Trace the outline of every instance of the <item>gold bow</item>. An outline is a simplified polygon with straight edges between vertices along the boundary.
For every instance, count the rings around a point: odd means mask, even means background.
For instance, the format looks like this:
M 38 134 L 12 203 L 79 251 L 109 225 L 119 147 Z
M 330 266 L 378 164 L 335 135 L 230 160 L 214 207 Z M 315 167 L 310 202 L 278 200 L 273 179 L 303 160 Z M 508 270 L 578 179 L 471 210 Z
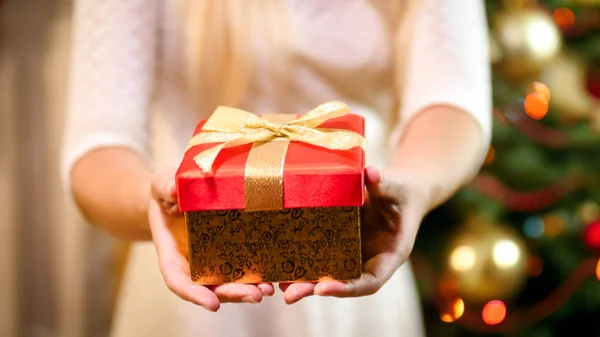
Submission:
M 260 117 L 244 110 L 227 107 L 219 107 L 207 121 L 200 132 L 191 139 L 187 149 L 201 144 L 222 143 L 203 151 L 194 157 L 194 161 L 203 172 L 211 172 L 216 159 L 223 149 L 254 143 L 247 161 L 245 175 L 246 210 L 270 210 L 283 208 L 283 164 L 289 143 L 293 141 L 302 142 L 332 150 L 348 150 L 358 146 L 364 149 L 365 138 L 356 132 L 340 129 L 319 128 L 325 121 L 346 115 L 351 111 L 346 104 L 339 102 L 332 102 L 323 104 L 303 115 L 267 115 Z

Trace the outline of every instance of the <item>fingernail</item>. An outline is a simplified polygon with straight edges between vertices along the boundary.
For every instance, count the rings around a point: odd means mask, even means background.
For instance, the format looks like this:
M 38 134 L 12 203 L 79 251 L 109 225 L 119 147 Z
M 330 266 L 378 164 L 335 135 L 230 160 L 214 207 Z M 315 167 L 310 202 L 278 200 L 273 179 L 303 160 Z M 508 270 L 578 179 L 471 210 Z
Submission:
M 253 299 L 253 298 L 249 296 L 245 296 L 241 298 L 241 301 L 244 303 L 254 303 L 252 304 L 259 303 Z

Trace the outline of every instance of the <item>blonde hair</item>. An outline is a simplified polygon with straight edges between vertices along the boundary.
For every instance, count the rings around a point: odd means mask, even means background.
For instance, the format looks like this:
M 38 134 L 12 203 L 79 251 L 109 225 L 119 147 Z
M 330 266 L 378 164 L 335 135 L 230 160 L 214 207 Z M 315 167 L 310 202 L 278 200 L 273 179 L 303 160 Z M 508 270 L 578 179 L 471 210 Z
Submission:
M 269 55 L 275 55 L 269 62 L 271 70 L 270 74 L 261 74 L 279 81 L 286 80 L 285 70 L 290 61 L 288 42 L 291 38 L 288 11 L 285 5 L 285 0 L 181 0 L 182 27 L 184 46 L 184 66 L 183 83 L 193 103 L 211 111 L 217 105 L 239 106 L 246 92 L 252 71 L 253 55 L 253 27 L 257 24 L 265 25 L 270 35 L 262 37 L 270 48 Z M 402 23 L 389 29 L 396 30 L 393 52 L 395 61 L 393 78 L 398 91 L 400 86 L 404 53 L 401 51 L 407 46 L 410 34 L 408 32 L 418 0 L 405 0 L 403 1 L 389 1 L 385 8 L 381 8 L 382 15 L 395 15 L 402 12 L 402 19 L 388 21 Z

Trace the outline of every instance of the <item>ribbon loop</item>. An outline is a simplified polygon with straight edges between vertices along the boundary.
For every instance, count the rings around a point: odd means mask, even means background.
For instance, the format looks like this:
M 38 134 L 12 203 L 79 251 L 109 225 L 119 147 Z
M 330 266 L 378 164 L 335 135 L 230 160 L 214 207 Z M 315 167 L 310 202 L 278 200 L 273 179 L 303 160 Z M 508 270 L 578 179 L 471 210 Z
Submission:
M 317 127 L 328 120 L 346 115 L 350 112 L 349 106 L 341 102 L 330 102 L 321 105 L 310 111 L 294 119 L 284 122 L 271 121 L 243 110 L 227 107 L 219 107 L 207 121 L 198 135 L 194 136 L 188 145 L 188 149 L 201 144 L 216 143 L 225 143 L 216 150 L 205 150 L 198 154 L 194 159 L 201 169 L 211 171 L 214 161 L 222 149 L 257 142 L 264 142 L 273 141 L 278 138 L 284 138 L 290 141 L 302 142 L 332 150 L 348 150 L 355 147 L 360 147 L 364 149 L 364 137 L 358 133 L 341 129 L 326 129 Z

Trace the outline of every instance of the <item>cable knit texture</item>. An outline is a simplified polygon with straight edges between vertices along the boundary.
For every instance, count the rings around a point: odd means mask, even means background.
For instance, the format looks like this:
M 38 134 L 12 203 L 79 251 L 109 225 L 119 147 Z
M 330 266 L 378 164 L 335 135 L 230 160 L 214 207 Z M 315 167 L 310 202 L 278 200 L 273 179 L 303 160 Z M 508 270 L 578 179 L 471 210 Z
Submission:
M 258 113 L 277 112 L 303 112 L 325 101 L 342 100 L 367 119 L 368 161 L 376 165 L 386 165 L 390 139 L 397 137 L 408 120 L 425 107 L 435 104 L 453 105 L 469 113 L 481 126 L 486 138 L 483 156 L 490 138 L 491 114 L 486 25 L 483 0 L 422 0 L 411 25 L 411 42 L 402 52 L 407 64 L 401 93 L 397 93 L 402 103 L 401 111 L 392 111 L 391 67 L 393 60 L 391 44 L 394 24 L 384 10 L 387 0 L 287 0 L 292 29 L 291 43 L 294 66 L 290 67 L 284 93 L 277 91 L 278 83 L 271 83 L 261 75 L 261 70 L 270 68 L 269 58 L 260 43 L 265 27 L 255 27 L 255 67 L 250 87 L 242 107 Z M 114 146 L 130 147 L 157 165 L 177 165 L 198 120 L 207 117 L 194 112 L 165 74 L 180 71 L 181 42 L 173 0 L 76 0 L 71 100 L 63 158 L 63 173 L 66 186 L 71 167 L 85 153 L 97 147 Z M 168 291 L 161 277 L 152 243 L 134 245 L 117 312 L 113 337 L 190 337 L 194 336 L 303 337 L 424 336 L 417 295 L 408 262 L 375 296 L 357 299 L 308 298 L 292 306 L 286 306 L 280 293 L 258 305 L 224 305 L 218 314 L 211 314 L 179 299 Z

